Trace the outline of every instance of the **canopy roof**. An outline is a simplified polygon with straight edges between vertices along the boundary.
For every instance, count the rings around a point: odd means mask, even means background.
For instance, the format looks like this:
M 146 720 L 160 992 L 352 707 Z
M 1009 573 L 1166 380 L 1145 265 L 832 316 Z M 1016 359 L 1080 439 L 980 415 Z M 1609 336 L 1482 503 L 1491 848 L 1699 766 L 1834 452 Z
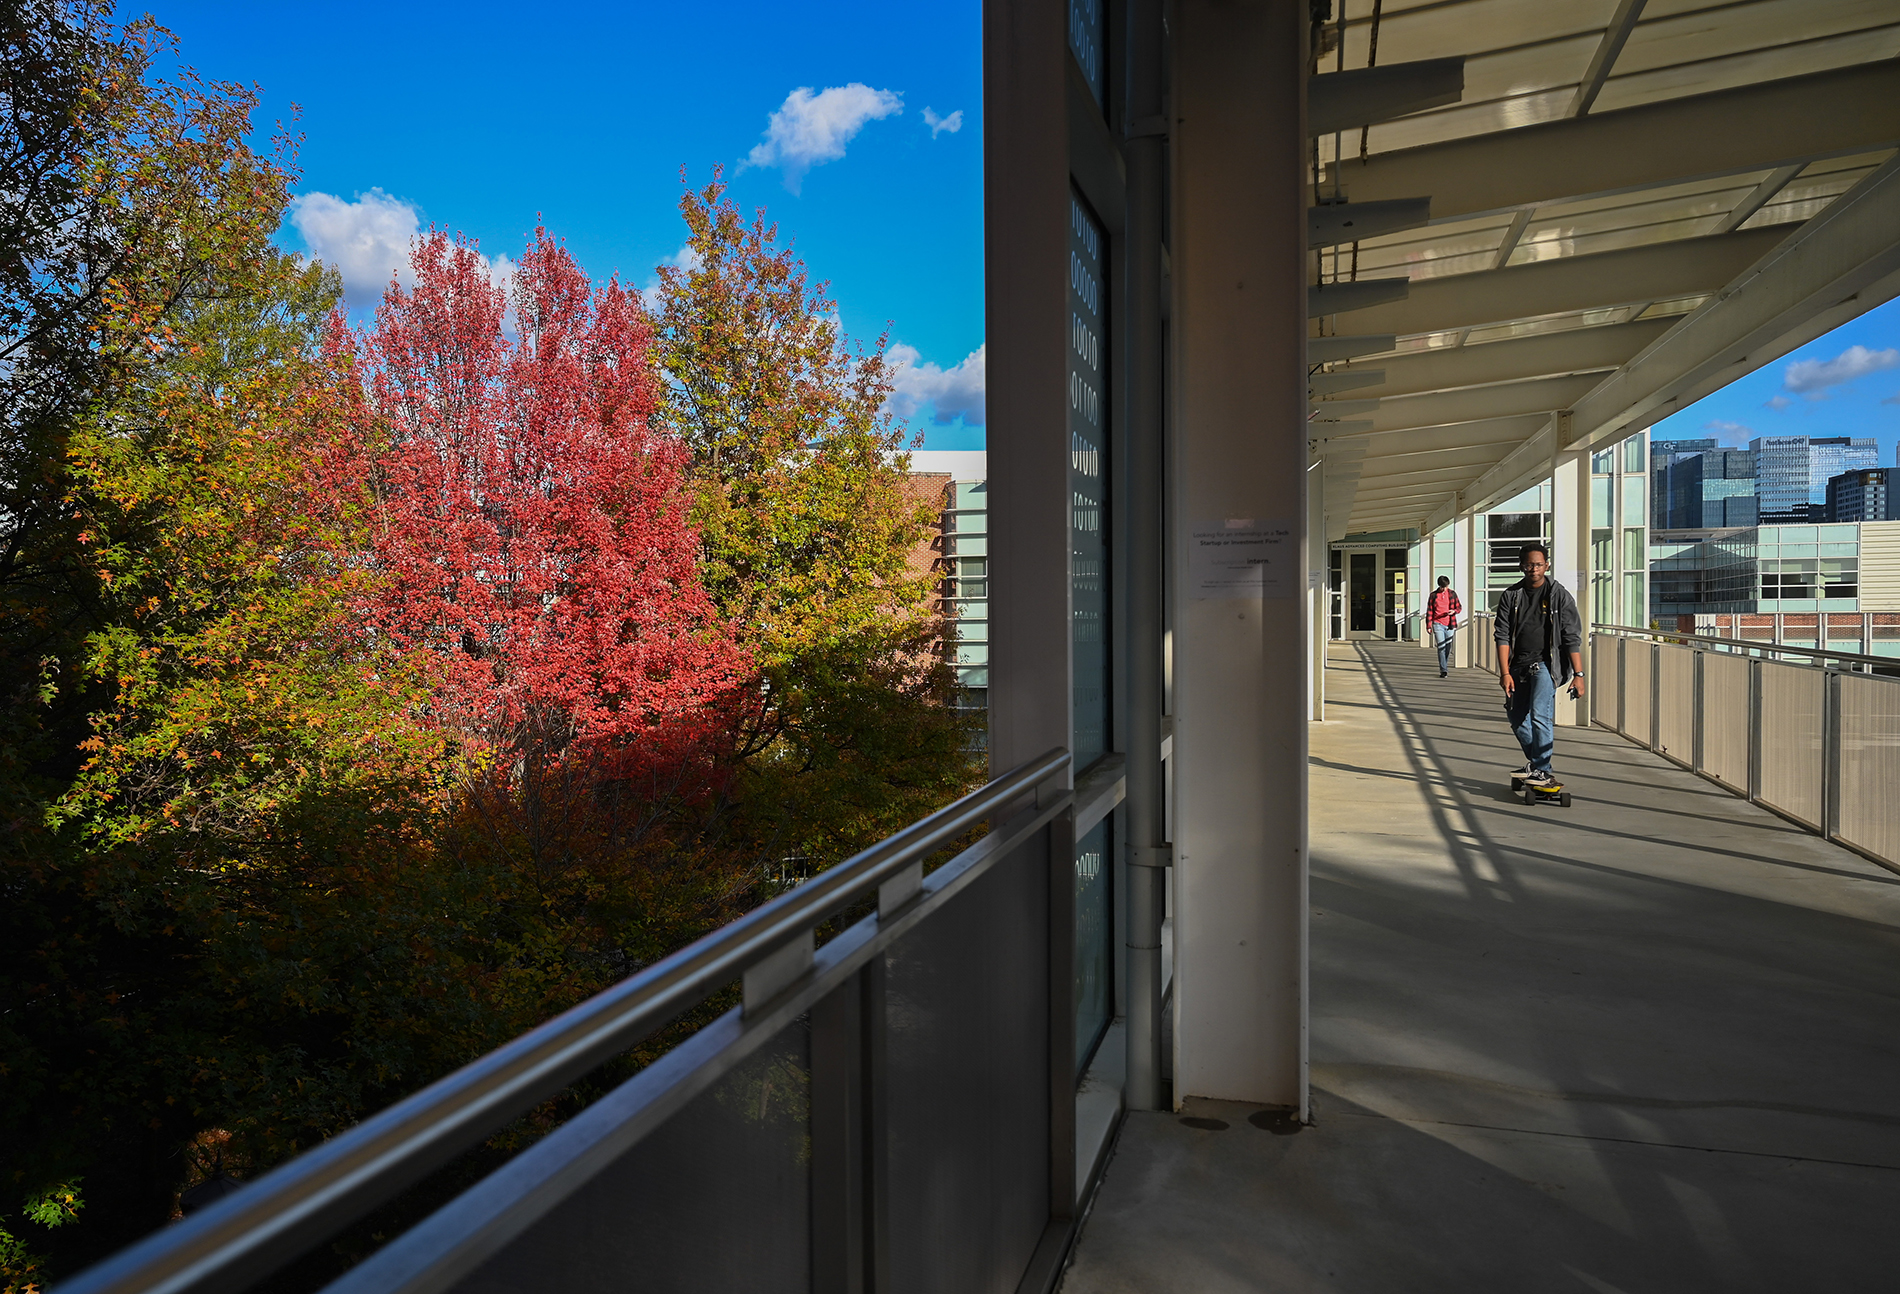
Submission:
M 1325 464 L 1329 536 L 1437 525 L 1508 498 L 1549 473 L 1555 456 L 1620 440 L 1899 293 L 1900 280 L 1900 0 L 1346 0 L 1342 60 L 1338 20 L 1328 25 L 1308 111 L 1315 134 L 1313 336 L 1342 339 L 1314 345 L 1312 451 Z

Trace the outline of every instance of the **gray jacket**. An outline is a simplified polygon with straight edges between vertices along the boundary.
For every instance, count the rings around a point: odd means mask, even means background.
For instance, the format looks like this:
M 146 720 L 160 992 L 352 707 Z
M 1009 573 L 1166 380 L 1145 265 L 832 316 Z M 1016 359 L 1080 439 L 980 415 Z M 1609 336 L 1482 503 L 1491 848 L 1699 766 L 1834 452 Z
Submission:
M 1563 585 L 1547 577 L 1549 611 L 1546 640 L 1557 657 L 1553 662 L 1547 655 L 1543 663 L 1549 670 L 1556 686 L 1563 686 L 1571 676 L 1569 652 L 1581 652 L 1583 636 L 1580 616 L 1573 596 Z M 1527 577 L 1504 591 L 1496 612 L 1494 643 L 1511 645 L 1513 649 L 1513 673 L 1520 672 L 1516 646 L 1525 614 L 1536 614 L 1536 608 L 1544 603 L 1543 596 L 1531 588 Z

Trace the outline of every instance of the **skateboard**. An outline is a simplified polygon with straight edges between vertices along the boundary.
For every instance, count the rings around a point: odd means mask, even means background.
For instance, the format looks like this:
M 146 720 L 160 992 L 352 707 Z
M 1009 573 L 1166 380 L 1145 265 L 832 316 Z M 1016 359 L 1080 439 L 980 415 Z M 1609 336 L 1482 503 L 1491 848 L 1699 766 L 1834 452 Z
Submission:
M 1522 797 L 1526 805 L 1533 806 L 1542 803 L 1554 803 L 1566 808 L 1571 806 L 1572 796 L 1560 783 L 1554 787 L 1542 788 L 1531 786 L 1521 774 L 1512 772 L 1512 787 L 1513 793 Z

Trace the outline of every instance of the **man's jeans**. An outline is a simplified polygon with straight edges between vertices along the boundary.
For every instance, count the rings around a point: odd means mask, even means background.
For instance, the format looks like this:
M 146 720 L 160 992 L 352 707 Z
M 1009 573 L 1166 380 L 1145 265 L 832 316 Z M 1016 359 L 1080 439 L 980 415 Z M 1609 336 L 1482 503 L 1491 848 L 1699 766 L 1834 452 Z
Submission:
M 1514 672 L 1514 689 L 1506 704 L 1507 715 L 1531 769 L 1540 772 L 1549 772 L 1554 742 L 1554 704 L 1556 688 L 1550 670 L 1540 666 L 1522 673 Z
M 1441 676 L 1449 672 L 1454 640 L 1454 629 L 1451 625 L 1438 624 L 1432 626 L 1434 641 L 1436 645 Z

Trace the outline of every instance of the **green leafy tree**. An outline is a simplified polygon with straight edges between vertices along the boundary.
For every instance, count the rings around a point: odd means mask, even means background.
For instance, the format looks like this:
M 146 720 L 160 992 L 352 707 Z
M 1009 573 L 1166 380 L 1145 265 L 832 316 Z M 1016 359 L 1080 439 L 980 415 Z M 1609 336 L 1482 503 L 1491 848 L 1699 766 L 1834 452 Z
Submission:
M 891 387 L 883 337 L 870 349 L 847 346 L 832 302 L 761 213 L 746 220 L 717 176 L 706 188 L 686 191 L 679 205 L 690 235 L 680 264 L 662 268 L 657 343 L 664 380 L 661 414 L 692 449 L 696 523 L 701 529 L 705 583 L 754 655 L 762 676 L 740 740 L 745 772 L 735 787 L 730 844 L 761 856 L 834 862 L 945 802 L 974 782 L 969 723 L 949 706 L 954 680 L 931 648 L 943 629 L 932 600 L 933 576 L 910 561 L 936 510 L 907 492 L 904 430 L 883 408 Z

